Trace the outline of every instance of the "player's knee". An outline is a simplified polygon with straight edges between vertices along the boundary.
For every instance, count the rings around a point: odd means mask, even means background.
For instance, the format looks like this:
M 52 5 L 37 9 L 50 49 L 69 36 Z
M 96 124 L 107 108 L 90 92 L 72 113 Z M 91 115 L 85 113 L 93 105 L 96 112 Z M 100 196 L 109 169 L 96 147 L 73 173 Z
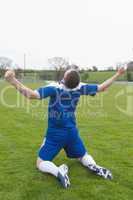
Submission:
M 85 166 L 92 165 L 96 165 L 96 163 L 92 157 L 92 156 L 87 153 L 81 158 L 80 157 L 80 162 Z

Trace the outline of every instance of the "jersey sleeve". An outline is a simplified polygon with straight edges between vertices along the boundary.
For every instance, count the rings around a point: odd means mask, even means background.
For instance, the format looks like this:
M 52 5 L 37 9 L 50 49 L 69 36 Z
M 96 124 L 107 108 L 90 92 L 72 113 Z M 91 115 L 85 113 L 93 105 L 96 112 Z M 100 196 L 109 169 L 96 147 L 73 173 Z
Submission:
M 47 86 L 45 87 L 41 87 L 36 90 L 35 90 L 39 95 L 39 99 L 41 99 L 54 96 L 56 95 L 56 88 L 52 86 Z
M 98 93 L 98 85 L 96 84 L 83 84 L 82 86 L 81 84 L 80 91 L 81 95 L 89 95 L 93 96 L 96 95 L 97 91 Z

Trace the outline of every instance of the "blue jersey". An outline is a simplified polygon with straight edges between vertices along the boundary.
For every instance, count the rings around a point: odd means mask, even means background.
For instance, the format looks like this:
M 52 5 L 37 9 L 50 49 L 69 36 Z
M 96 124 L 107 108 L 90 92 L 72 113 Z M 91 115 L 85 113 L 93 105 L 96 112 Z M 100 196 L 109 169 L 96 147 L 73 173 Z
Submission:
M 48 112 L 48 128 L 74 128 L 76 125 L 75 111 L 81 95 L 95 95 L 98 89 L 98 86 L 94 84 L 86 84 L 80 83 L 77 88 L 71 89 L 66 88 L 64 84 L 62 83 L 58 83 L 56 84 L 51 84 L 47 86 L 43 87 L 40 87 L 37 91 L 39 95 L 40 99 L 50 97 L 49 101 Z

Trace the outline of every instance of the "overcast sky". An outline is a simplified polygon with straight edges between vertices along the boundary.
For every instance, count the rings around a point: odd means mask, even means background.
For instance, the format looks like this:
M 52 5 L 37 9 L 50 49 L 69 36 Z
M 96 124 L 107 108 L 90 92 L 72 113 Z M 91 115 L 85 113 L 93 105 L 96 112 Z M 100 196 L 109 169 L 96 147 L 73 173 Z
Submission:
M 21 66 L 23 66 L 23 54 L 26 53 L 27 57 L 27 67 L 32 67 L 46 66 L 47 58 L 54 56 L 63 56 L 71 59 L 74 63 L 85 67 L 94 65 L 103 66 L 109 66 L 121 61 L 125 61 L 133 59 L 133 0 L 56 0 L 0 0 L 0 56 L 7 56 L 13 59 L 15 63 L 17 63 Z

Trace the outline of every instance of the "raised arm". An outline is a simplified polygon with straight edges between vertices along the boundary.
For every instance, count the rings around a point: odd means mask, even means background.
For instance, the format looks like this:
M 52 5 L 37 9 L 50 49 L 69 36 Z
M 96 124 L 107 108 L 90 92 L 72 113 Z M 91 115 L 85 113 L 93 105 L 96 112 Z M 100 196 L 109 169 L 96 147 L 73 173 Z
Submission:
M 25 86 L 19 81 L 15 78 L 15 72 L 13 70 L 9 70 L 5 73 L 5 77 L 6 81 L 7 81 L 13 86 L 23 95 L 27 98 L 30 99 L 39 99 L 39 94 L 35 91 Z
M 109 87 L 110 87 L 115 80 L 117 80 L 117 78 L 123 74 L 124 74 L 125 70 L 123 66 L 122 68 L 119 68 L 115 75 L 110 78 L 104 82 L 102 84 L 98 85 L 98 92 L 100 92 L 104 91 Z

